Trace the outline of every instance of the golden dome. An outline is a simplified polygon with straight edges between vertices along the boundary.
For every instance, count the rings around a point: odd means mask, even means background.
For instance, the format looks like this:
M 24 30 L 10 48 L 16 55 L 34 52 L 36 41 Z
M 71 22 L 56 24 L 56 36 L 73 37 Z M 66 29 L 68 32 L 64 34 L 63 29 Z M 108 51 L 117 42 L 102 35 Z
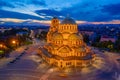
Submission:
M 54 33 L 53 35 L 53 39 L 56 40 L 62 40 L 63 38 L 62 34 L 60 33 Z
M 67 38 L 70 40 L 79 40 L 83 39 L 82 36 L 77 35 L 79 34 L 72 34 Z
M 76 50 L 79 52 L 85 52 L 86 51 L 85 47 L 80 47 Z
M 63 34 L 63 38 L 66 39 L 68 39 L 68 36 L 71 34 L 67 32 L 63 32 L 65 33 L 61 33 Z
M 64 46 L 60 48 L 59 49 L 58 51 L 62 53 L 67 53 L 71 51 L 71 50 L 68 46 Z

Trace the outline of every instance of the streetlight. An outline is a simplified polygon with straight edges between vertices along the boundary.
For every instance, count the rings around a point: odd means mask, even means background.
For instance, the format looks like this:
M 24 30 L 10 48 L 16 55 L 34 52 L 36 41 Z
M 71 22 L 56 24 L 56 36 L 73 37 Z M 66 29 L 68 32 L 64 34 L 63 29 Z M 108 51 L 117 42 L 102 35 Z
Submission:
M 12 43 L 14 47 L 17 47 L 17 41 L 16 40 L 12 40 Z
M 0 44 L 0 58 L 5 56 L 5 49 L 4 44 Z
M 14 44 L 16 44 L 16 41 L 14 40 L 11 42 Z
M 3 44 L 0 44 L 0 48 L 4 47 L 3 46 Z

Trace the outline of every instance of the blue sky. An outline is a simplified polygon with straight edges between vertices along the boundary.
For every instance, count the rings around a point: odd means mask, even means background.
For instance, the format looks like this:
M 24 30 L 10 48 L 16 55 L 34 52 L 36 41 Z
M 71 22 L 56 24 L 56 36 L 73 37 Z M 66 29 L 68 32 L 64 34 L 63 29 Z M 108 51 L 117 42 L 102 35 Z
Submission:
M 29 21 L 35 20 L 33 21 L 45 21 L 50 20 L 53 16 L 57 16 L 60 19 L 62 19 L 68 14 L 73 18 L 78 21 L 91 22 L 110 22 L 115 21 L 119 22 L 120 18 L 120 0 L 0 0 L 0 23 L 3 23 L 7 21 L 11 21 L 12 22 L 16 21 L 20 22 Z

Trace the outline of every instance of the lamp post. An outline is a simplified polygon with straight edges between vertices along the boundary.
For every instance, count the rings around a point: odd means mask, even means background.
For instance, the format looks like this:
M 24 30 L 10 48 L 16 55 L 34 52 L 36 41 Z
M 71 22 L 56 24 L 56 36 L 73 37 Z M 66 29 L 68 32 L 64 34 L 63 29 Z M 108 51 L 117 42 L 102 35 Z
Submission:
M 16 41 L 14 40 L 11 42 L 14 44 L 16 44 Z
M 4 47 L 4 45 L 2 44 L 0 44 L 0 57 L 4 57 L 5 52 Z
M 0 44 L 0 48 L 3 48 L 3 44 Z
M 14 45 L 16 49 L 17 46 L 17 41 L 16 40 L 12 40 L 13 47 Z

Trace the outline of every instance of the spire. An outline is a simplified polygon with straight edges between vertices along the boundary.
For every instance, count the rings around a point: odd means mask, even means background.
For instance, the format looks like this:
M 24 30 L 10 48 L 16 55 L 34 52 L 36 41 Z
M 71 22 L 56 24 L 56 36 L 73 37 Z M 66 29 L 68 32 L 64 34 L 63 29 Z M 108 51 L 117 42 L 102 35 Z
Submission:
M 57 19 L 57 18 L 54 14 L 53 19 Z

